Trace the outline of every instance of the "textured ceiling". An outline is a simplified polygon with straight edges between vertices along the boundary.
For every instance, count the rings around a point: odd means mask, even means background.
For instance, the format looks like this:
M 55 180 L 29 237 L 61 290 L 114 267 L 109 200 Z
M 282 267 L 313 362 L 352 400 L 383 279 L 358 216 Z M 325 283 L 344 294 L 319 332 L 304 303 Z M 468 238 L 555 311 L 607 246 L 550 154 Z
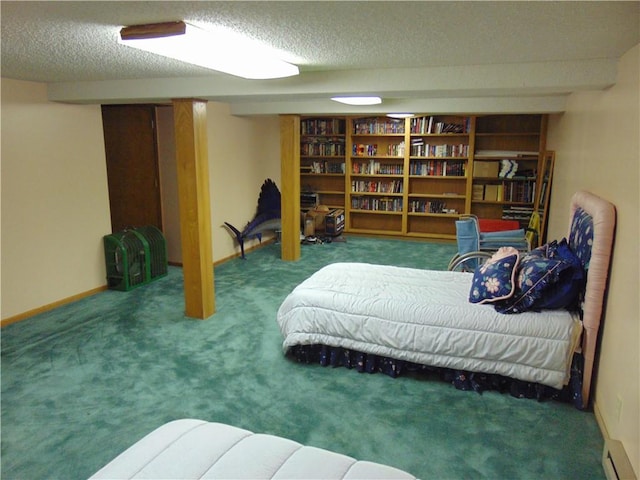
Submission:
M 355 93 L 360 83 L 367 93 L 379 93 L 388 98 L 420 100 L 437 98 L 530 97 L 566 95 L 570 90 L 605 87 L 612 77 L 611 68 L 622 54 L 640 41 L 640 2 L 385 2 L 231 1 L 177 2 L 108 1 L 21 2 L 1 1 L 2 77 L 51 83 L 50 96 L 55 100 L 84 102 L 157 100 L 190 95 L 237 103 L 260 103 L 270 105 L 290 103 L 285 110 L 295 108 L 291 102 L 303 102 L 299 108 L 313 108 L 310 103 L 326 98 L 333 93 Z M 247 81 L 123 47 L 115 42 L 121 26 L 181 19 L 204 27 L 216 25 L 231 28 L 282 52 L 283 58 L 299 66 L 302 74 L 294 79 Z M 230 45 L 214 45 L 210 48 L 234 48 Z

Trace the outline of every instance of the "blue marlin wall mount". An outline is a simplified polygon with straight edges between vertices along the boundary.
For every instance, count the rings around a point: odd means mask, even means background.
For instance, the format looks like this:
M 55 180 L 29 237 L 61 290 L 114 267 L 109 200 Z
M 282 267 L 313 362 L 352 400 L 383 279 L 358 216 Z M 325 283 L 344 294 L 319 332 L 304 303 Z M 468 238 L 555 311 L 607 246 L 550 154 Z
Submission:
M 261 242 L 263 232 L 279 230 L 281 227 L 281 197 L 279 189 L 271 179 L 266 179 L 261 188 L 256 213 L 253 219 L 241 231 L 229 223 L 224 221 L 225 226 L 235 235 L 241 249 L 241 258 L 245 259 L 244 243 L 246 239 L 257 238 Z

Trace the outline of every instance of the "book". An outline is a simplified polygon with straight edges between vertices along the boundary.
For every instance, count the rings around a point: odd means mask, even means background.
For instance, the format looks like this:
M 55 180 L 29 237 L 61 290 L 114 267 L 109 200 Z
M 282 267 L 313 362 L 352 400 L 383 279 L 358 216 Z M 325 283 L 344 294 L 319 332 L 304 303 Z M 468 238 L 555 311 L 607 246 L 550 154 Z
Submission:
M 491 201 L 497 201 L 498 199 L 498 185 L 485 185 L 484 192 L 484 200 Z

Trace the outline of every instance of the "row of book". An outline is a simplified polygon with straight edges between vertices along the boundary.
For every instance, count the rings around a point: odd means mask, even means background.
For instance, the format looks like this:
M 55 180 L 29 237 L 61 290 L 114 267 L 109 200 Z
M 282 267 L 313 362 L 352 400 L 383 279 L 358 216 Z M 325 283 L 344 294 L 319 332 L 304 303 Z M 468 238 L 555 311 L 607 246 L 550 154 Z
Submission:
M 352 149 L 352 156 L 374 156 L 381 155 L 401 157 L 404 156 L 405 150 L 405 144 L 403 140 L 397 144 L 387 144 L 386 152 L 382 152 L 378 150 L 378 144 L 353 144 Z
M 527 226 L 534 209 L 531 207 L 511 206 L 503 208 L 502 217 L 503 220 L 515 220 L 519 221 L 522 226 Z
M 429 161 L 411 161 L 409 169 L 409 174 L 419 176 L 456 176 L 465 177 L 466 163 L 458 161 L 449 161 L 445 160 L 441 161 L 431 160 Z
M 410 132 L 417 134 L 439 134 L 454 133 L 458 134 L 463 133 L 468 133 L 470 130 L 470 118 L 468 117 L 460 118 L 460 123 L 452 122 L 446 122 L 441 120 L 437 117 L 431 116 L 426 116 L 422 117 L 415 117 L 410 119 Z
M 344 140 L 336 139 L 330 139 L 325 141 L 317 141 L 303 142 L 300 147 L 302 156 L 344 156 L 346 151 Z
M 398 134 L 405 133 L 405 123 L 403 119 L 392 119 L 365 118 L 361 119 L 357 119 L 353 121 L 353 134 Z
M 320 118 L 318 119 L 305 119 L 300 122 L 302 135 L 344 135 L 346 131 L 346 123 L 344 119 L 334 118 Z
M 455 210 L 451 210 L 446 208 L 446 202 L 439 200 L 414 200 L 410 202 L 409 208 L 409 212 L 414 213 L 455 213 Z
M 345 174 L 345 163 L 342 163 L 333 161 L 314 161 L 310 163 L 305 165 L 301 165 L 300 168 L 301 173 L 314 174 L 324 174 L 328 173 L 335 174 Z
M 399 163 L 381 163 L 375 160 L 371 160 L 367 162 L 352 162 L 352 174 L 366 174 L 375 175 L 379 174 L 384 175 L 403 175 L 403 164 Z
M 477 184 L 472 186 L 472 200 L 499 201 L 522 203 L 533 203 L 536 191 L 536 182 L 533 180 L 530 181 L 516 182 L 505 182 L 498 184 Z
M 353 192 L 389 193 L 403 193 L 403 183 L 401 180 L 391 181 L 357 181 L 352 181 L 351 190 Z
M 402 198 L 391 198 L 385 197 L 381 198 L 375 197 L 366 197 L 352 196 L 351 201 L 351 208 L 360 210 L 375 211 L 402 212 L 403 206 Z
M 441 145 L 425 144 L 423 138 L 411 139 L 410 154 L 412 156 L 445 157 L 468 157 L 469 152 L 469 148 L 468 144 L 447 144 Z

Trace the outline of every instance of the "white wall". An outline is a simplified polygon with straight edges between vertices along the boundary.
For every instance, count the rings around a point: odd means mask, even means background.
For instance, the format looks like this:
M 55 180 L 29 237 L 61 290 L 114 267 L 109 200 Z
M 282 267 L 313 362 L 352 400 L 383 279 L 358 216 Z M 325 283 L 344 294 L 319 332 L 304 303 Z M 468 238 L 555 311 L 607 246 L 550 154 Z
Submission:
M 243 117 L 231 116 L 228 104 L 209 102 L 207 106 L 208 140 L 212 226 L 213 258 L 215 262 L 234 255 L 240 251 L 235 238 L 224 225 L 225 220 L 240 230 L 254 217 L 261 186 L 266 178 L 271 178 L 282 192 L 280 177 L 280 139 L 279 120 L 278 116 L 252 117 Z M 250 240 L 245 245 L 245 249 L 257 244 L 258 240 Z
M 170 263 L 180 264 L 182 260 L 182 254 L 180 232 L 179 207 L 179 199 L 177 175 L 173 108 L 169 106 L 156 108 L 157 127 L 158 161 L 161 191 L 161 199 L 163 230 L 167 247 L 167 256 Z
M 54 103 L 47 100 L 46 85 L 2 78 L 2 177 L 1 216 L 2 320 L 24 315 L 105 286 L 106 282 L 102 236 L 111 232 L 104 142 L 100 106 L 83 106 Z M 274 116 L 248 118 L 231 116 L 227 104 L 209 103 L 207 107 L 212 224 L 213 260 L 218 261 L 234 256 L 240 250 L 234 238 L 222 224 L 228 221 L 241 229 L 254 216 L 261 185 L 266 178 L 272 178 L 280 188 L 279 118 Z M 170 108 L 159 111 L 159 146 L 164 221 L 171 261 L 181 261 L 172 114 Z M 247 247 L 258 242 L 249 241 Z
M 640 419 L 640 355 L 639 250 L 640 214 L 640 44 L 624 55 L 619 63 L 618 80 L 615 86 L 606 91 L 577 93 L 570 96 L 565 113 L 550 118 L 547 147 L 556 152 L 556 164 L 554 173 L 548 238 L 561 238 L 567 234 L 568 203 L 574 191 L 584 189 L 611 201 L 617 208 L 617 226 L 607 306 L 603 328 L 595 393 L 595 408 L 610 437 L 621 440 L 635 470 L 636 476 L 640 476 L 640 445 L 639 441 Z
M 248 117 L 231 116 L 228 104 L 209 102 L 207 106 L 207 131 L 210 179 L 213 261 L 217 262 L 233 256 L 239 252 L 239 246 L 223 223 L 227 221 L 241 230 L 254 216 L 261 185 L 269 177 L 280 187 L 280 163 L 279 120 L 278 116 Z M 173 120 L 173 108 L 158 108 L 158 145 L 162 193 L 163 227 L 167 243 L 169 262 L 182 263 L 180 230 Z M 250 239 L 244 247 L 248 248 L 259 242 Z
M 100 107 L 48 103 L 45 84 L 2 79 L 1 83 L 2 155 L 1 211 L 2 279 L 1 294 L 3 319 L 103 286 L 106 282 L 102 236 L 111 232 L 103 133 Z

